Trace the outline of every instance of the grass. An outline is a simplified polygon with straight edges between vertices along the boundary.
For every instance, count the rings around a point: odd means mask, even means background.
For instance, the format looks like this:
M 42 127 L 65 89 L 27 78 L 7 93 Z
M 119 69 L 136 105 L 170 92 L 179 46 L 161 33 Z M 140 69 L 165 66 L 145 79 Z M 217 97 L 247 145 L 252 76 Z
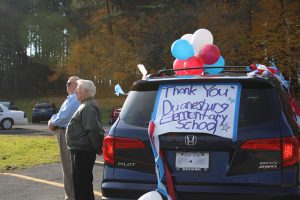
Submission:
M 27 168 L 32 166 L 51 163 L 60 162 L 59 151 L 56 136 L 44 136 L 28 135 L 24 136 L 8 135 L 0 135 L 0 171 L 10 170 L 15 169 Z M 46 101 L 50 100 L 54 102 L 59 109 L 65 98 L 64 96 L 59 96 L 57 97 L 41 97 L 37 99 L 29 98 L 15 99 L 17 100 L 11 99 L 19 109 L 25 112 L 29 121 L 31 121 L 31 117 L 32 109 L 36 101 Z M 107 125 L 112 107 L 117 106 L 122 106 L 125 100 L 126 96 L 103 97 L 96 98 L 102 112 L 102 123 Z
M 14 100 L 12 100 L 19 109 L 25 112 L 29 121 L 30 122 L 31 122 L 32 116 L 32 109 L 35 103 L 38 102 L 44 101 L 48 101 L 50 100 L 54 102 L 57 108 L 58 109 L 59 109 L 65 98 L 65 96 L 56 96 L 54 97 L 40 97 L 35 99 L 31 98 L 22 98 Z M 109 120 L 110 114 L 112 107 L 117 106 L 122 106 L 125 100 L 126 96 L 114 96 L 112 97 L 103 97 L 97 98 L 97 101 L 100 107 L 102 114 L 102 123 L 107 124 Z
M 56 136 L 33 136 L 35 135 L 28 136 L 0 135 L 0 171 L 15 169 L 25 168 L 37 165 L 53 163 L 60 162 L 59 150 L 57 142 Z

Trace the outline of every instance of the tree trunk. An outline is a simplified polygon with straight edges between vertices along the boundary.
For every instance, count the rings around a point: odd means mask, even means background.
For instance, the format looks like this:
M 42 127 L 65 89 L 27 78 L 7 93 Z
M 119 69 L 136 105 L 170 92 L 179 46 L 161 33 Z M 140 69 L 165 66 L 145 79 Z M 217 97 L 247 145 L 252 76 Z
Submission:
M 113 34 L 111 21 L 111 17 L 109 5 L 108 0 L 105 0 L 106 4 L 106 6 L 108 17 L 108 28 L 110 33 Z

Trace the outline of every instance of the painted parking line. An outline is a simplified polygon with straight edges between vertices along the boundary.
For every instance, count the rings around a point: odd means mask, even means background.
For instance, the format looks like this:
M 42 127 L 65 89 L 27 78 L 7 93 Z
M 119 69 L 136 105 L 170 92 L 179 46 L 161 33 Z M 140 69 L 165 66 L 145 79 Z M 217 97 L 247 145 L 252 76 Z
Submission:
M 49 181 L 41 179 L 31 177 L 23 175 L 10 173 L 0 173 L 7 176 L 11 176 L 16 177 L 22 179 L 31 181 L 41 183 L 50 185 L 63 188 L 64 186 L 63 184 L 51 181 Z M 102 193 L 98 191 L 94 191 L 94 193 L 97 197 L 98 196 L 102 197 Z

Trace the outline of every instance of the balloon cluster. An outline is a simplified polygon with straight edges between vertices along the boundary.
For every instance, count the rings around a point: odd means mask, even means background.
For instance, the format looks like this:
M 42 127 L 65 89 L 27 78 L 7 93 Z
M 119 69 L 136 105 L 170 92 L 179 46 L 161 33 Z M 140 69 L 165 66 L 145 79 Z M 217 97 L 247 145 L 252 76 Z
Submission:
M 195 68 L 199 67 L 202 69 L 185 70 L 181 70 L 175 71 L 176 75 L 200 75 L 203 71 L 203 67 L 207 68 L 205 71 L 212 74 L 216 74 L 222 71 L 224 68 L 213 68 L 209 69 L 209 67 L 225 66 L 225 62 L 223 58 L 220 54 L 220 50 L 217 46 L 213 44 L 213 37 L 210 31 L 206 29 L 200 29 L 191 34 L 187 34 L 183 35 L 179 40 L 174 41 L 171 47 L 171 51 L 172 55 L 176 58 L 173 64 L 173 69 L 184 69 Z

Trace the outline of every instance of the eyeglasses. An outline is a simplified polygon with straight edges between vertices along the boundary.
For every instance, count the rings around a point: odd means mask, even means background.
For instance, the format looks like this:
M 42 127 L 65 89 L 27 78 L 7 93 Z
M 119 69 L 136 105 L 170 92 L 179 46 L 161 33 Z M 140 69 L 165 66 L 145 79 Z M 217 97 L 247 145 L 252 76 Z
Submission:
M 66 87 L 69 87 L 72 83 L 73 82 L 67 82 Z

